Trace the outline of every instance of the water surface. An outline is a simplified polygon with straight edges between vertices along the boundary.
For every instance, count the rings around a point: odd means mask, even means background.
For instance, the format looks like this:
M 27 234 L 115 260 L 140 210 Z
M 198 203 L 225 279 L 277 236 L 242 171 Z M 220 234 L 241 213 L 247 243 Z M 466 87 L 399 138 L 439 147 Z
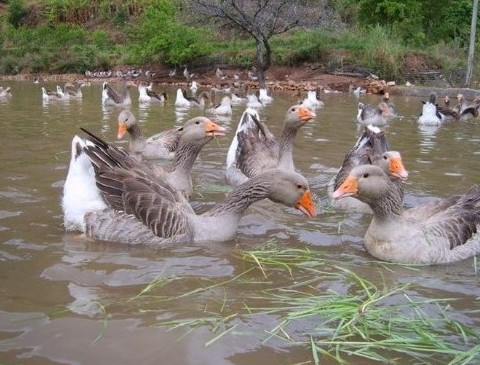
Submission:
M 420 300 L 455 298 L 449 307 L 455 319 L 472 328 L 480 328 L 479 298 L 480 286 L 474 258 L 450 265 L 412 269 L 401 265 L 382 265 L 365 252 L 361 241 L 370 217 L 336 212 L 329 207 L 325 188 L 358 136 L 355 120 L 357 102 L 377 104 L 379 96 L 355 96 L 347 94 L 324 94 L 325 107 L 317 112 L 318 117 L 299 132 L 294 153 L 296 166 L 309 180 L 316 199 L 318 216 L 309 220 L 293 209 L 264 202 L 250 208 L 241 222 L 237 236 L 231 242 L 197 245 L 189 244 L 157 250 L 127 247 L 123 245 L 91 241 L 78 234 L 63 232 L 60 200 L 70 158 L 70 139 L 84 127 L 110 141 L 116 141 L 116 119 L 121 109 L 101 107 L 101 84 L 94 84 L 84 89 L 83 100 L 43 103 L 39 84 L 5 82 L 1 86 L 11 86 L 13 98 L 0 100 L 1 151 L 0 194 L 0 362 L 8 364 L 236 364 L 240 365 L 313 363 L 311 349 L 294 341 L 306 338 L 314 322 L 300 321 L 290 328 L 292 341 L 271 334 L 281 317 L 266 310 L 274 304 L 258 296 L 263 290 L 287 286 L 313 279 L 309 289 L 348 292 L 350 284 L 344 280 L 333 282 L 307 270 L 279 267 L 259 269 L 257 265 L 243 257 L 243 253 L 269 245 L 287 249 L 307 248 L 331 263 L 353 270 L 381 288 L 392 289 L 410 282 L 409 294 Z M 391 148 L 400 151 L 410 175 L 406 187 L 406 204 L 414 205 L 429 198 L 464 192 L 479 180 L 480 124 L 476 121 L 449 123 L 439 128 L 419 128 L 415 122 L 421 110 L 421 99 L 412 97 L 395 97 L 394 101 L 400 116 L 389 124 L 386 134 Z M 199 210 L 206 210 L 230 190 L 224 178 L 226 152 L 244 106 L 238 106 L 231 118 L 214 119 L 227 128 L 227 136 L 207 145 L 194 168 L 195 202 Z M 138 93 L 134 89 L 132 110 L 139 120 L 143 133 L 150 135 L 205 112 L 199 109 L 182 112 L 175 110 L 172 100 L 164 105 L 138 105 Z M 259 113 L 275 133 L 279 134 L 285 110 L 297 100 L 293 94 L 277 92 L 273 103 Z M 145 298 L 137 297 L 152 281 L 158 284 Z M 374 363 L 367 360 L 357 360 L 355 364 Z M 173 99 L 174 88 L 166 90 Z M 126 147 L 126 141 L 114 142 Z M 323 363 L 336 363 L 325 358 Z

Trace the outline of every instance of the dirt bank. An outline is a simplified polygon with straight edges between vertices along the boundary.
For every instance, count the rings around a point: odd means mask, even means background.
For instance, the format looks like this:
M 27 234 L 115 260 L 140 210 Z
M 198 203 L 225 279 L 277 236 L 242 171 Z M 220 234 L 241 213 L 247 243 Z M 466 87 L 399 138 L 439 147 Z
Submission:
M 351 74 L 344 72 L 328 73 L 313 65 L 295 67 L 273 66 L 266 73 L 268 87 L 273 90 L 282 90 L 295 92 L 312 90 L 319 86 L 328 89 L 345 92 L 358 87 L 364 88 L 368 93 L 377 94 L 382 94 L 387 91 L 392 94 L 426 97 L 432 92 L 436 92 L 440 98 L 445 95 L 451 96 L 461 92 L 468 98 L 472 98 L 479 92 L 475 89 L 455 88 L 444 88 L 410 85 L 399 85 L 394 81 L 383 80 L 371 75 L 364 76 Z M 258 88 L 258 82 L 250 80 L 247 75 L 248 70 L 235 68 L 226 68 L 222 69 L 226 77 L 223 81 L 215 75 L 215 69 L 211 69 L 193 70 L 193 79 L 203 86 L 224 86 L 233 83 L 234 75 L 238 75 L 242 83 L 252 89 Z M 43 82 L 55 82 L 62 83 L 82 79 L 87 79 L 91 82 L 117 82 L 121 80 L 117 77 L 87 77 L 81 74 L 20 74 L 15 76 L 5 75 L 0 75 L 0 80 L 32 81 L 36 78 Z M 149 68 L 150 78 L 144 75 L 134 78 L 139 81 L 153 82 L 158 85 L 187 86 L 189 82 L 183 75 L 183 68 L 177 70 L 177 74 L 173 77 L 169 76 L 169 70 L 165 68 Z M 117 70 L 128 71 L 129 67 L 121 67 Z M 112 70 L 112 76 L 116 74 L 117 69 Z
M 313 89 L 319 86 L 329 89 L 347 92 L 350 87 L 366 87 L 370 82 L 367 78 L 354 75 L 326 73 L 312 66 L 294 67 L 273 66 L 266 72 L 267 86 L 272 89 L 279 90 L 308 90 Z M 233 68 L 224 68 L 223 71 L 226 77 L 222 80 L 217 77 L 215 73 L 215 69 L 199 70 L 193 70 L 194 75 L 192 79 L 204 86 L 226 85 L 233 82 L 235 74 L 239 76 L 241 82 L 251 88 L 258 88 L 258 82 L 250 80 L 247 75 L 248 70 Z M 151 77 L 147 77 L 143 75 L 135 78 L 141 81 L 152 81 L 156 84 L 161 85 L 187 85 L 188 81 L 183 75 L 183 68 L 178 70 L 176 75 L 172 77 L 168 76 L 170 70 L 162 68 L 149 69 Z M 86 76 L 81 74 L 20 74 L 15 76 L 7 75 L 0 75 L 0 80 L 32 81 L 36 78 L 44 82 L 60 82 L 73 81 L 77 79 L 86 79 Z M 108 80 L 114 82 L 118 81 L 118 77 L 89 77 L 87 81 L 94 82 L 102 82 Z M 125 71 L 131 69 L 127 67 L 122 67 L 117 70 Z M 112 76 L 116 74 L 117 69 L 112 70 Z

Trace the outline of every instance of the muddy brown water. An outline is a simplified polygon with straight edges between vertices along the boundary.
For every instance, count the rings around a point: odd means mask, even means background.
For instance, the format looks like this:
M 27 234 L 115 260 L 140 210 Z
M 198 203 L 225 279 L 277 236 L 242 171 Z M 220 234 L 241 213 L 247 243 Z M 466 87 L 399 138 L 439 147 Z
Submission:
M 345 267 L 355 266 L 356 272 L 380 287 L 394 288 L 410 282 L 409 292 L 420 299 L 456 298 L 450 307 L 456 319 L 473 328 L 480 328 L 479 298 L 480 294 L 479 265 L 472 259 L 450 265 L 410 269 L 399 265 L 383 265 L 367 254 L 361 244 L 370 217 L 331 211 L 326 196 L 326 185 L 359 135 L 355 120 L 357 102 L 378 103 L 378 96 L 342 94 L 324 94 L 325 107 L 317 111 L 317 119 L 299 131 L 294 153 L 296 166 L 309 180 L 317 203 L 318 217 L 309 220 L 293 209 L 264 202 L 251 207 L 242 220 L 235 239 L 229 242 L 197 245 L 189 244 L 157 250 L 126 247 L 121 244 L 95 242 L 63 230 L 60 200 L 70 158 L 70 141 L 82 126 L 111 141 L 116 141 L 116 118 L 121 109 L 101 107 L 101 84 L 84 87 L 82 100 L 42 103 L 40 85 L 26 82 L 4 82 L 1 86 L 11 86 L 13 98 L 0 100 L 1 149 L 0 226 L 0 362 L 7 364 L 284 364 L 313 363 L 311 351 L 306 345 L 271 336 L 268 332 L 278 325 L 279 316 L 265 310 L 256 314 L 246 310 L 251 306 L 268 308 L 271 301 L 258 299 L 259 290 L 309 280 L 309 271 L 277 267 L 264 273 L 242 257 L 242 252 L 261 248 L 265 243 L 286 249 L 304 248 L 322 252 L 324 258 Z M 387 135 L 391 148 L 401 152 L 410 176 L 406 186 L 406 204 L 414 205 L 433 197 L 465 192 L 471 185 L 479 182 L 480 125 L 478 121 L 445 124 L 439 128 L 419 128 L 415 122 L 421 110 L 421 98 L 396 96 L 394 100 L 400 117 L 388 124 Z M 212 118 L 227 128 L 227 136 L 212 142 L 202 151 L 193 173 L 196 194 L 194 201 L 198 210 L 205 210 L 231 190 L 224 178 L 226 152 L 244 106 L 237 106 L 231 118 Z M 204 112 L 200 110 L 176 111 L 171 100 L 164 105 L 138 105 L 138 92 L 132 90 L 133 110 L 144 133 L 150 135 Z M 286 109 L 296 101 L 294 94 L 274 93 L 274 102 L 259 113 L 278 134 Z M 312 323 L 299 321 L 292 330 L 293 337 L 305 340 Z M 154 280 L 164 281 L 148 300 L 134 300 Z M 346 288 L 346 282 L 324 282 L 318 277 L 314 287 Z M 203 318 L 225 318 L 234 313 L 232 317 L 223 321 L 199 321 Z M 185 323 L 177 328 L 164 323 L 174 321 L 177 325 L 183 318 Z M 369 360 L 357 360 L 354 364 L 370 364 Z M 114 143 L 127 147 L 126 141 Z M 175 91 L 167 89 L 172 99 Z

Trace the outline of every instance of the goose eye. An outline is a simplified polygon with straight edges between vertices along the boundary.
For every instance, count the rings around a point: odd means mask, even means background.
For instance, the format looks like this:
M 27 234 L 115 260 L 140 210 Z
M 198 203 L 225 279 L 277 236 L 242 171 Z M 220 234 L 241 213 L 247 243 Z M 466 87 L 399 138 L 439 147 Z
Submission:
M 383 158 L 385 160 L 387 160 L 387 156 L 384 155 Z
M 301 184 L 297 184 L 297 188 L 300 189 L 304 188 L 303 187 L 303 185 Z
M 361 176 L 364 178 L 368 178 L 369 177 L 369 173 L 365 173 Z
M 294 112 L 295 110 L 295 108 L 291 108 L 291 110 L 289 111 Z
M 179 131 L 183 131 L 184 128 L 182 127 L 177 130 Z
M 200 124 L 200 121 L 196 121 L 195 124 L 198 124 L 196 125 Z

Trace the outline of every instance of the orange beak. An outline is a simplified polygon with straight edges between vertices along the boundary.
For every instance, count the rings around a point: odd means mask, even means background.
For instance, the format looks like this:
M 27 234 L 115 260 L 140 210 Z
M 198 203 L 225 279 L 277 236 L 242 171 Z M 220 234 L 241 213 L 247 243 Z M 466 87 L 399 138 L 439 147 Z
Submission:
M 310 218 L 312 218 L 316 216 L 315 206 L 312 199 L 311 195 L 310 190 L 306 190 L 305 192 L 295 205 L 295 207 L 303 213 Z
M 118 139 L 122 139 L 127 131 L 127 125 L 124 123 L 119 123 L 118 128 L 117 137 Z
M 358 192 L 358 185 L 357 180 L 354 176 L 349 175 L 336 191 L 333 194 L 333 199 L 337 199 L 349 196 L 356 195 Z
M 408 177 L 408 171 L 406 170 L 400 157 L 395 157 L 397 158 L 391 158 L 390 161 L 389 170 L 390 174 L 399 178 L 402 180 L 406 180 Z
M 316 114 L 310 110 L 306 108 L 302 107 L 299 107 L 297 112 L 300 120 L 303 122 L 307 122 L 315 118 L 316 116 Z
M 224 130 L 225 132 L 225 128 L 220 126 L 212 121 L 208 121 L 205 125 L 205 132 L 207 136 L 223 136 L 225 135 Z

